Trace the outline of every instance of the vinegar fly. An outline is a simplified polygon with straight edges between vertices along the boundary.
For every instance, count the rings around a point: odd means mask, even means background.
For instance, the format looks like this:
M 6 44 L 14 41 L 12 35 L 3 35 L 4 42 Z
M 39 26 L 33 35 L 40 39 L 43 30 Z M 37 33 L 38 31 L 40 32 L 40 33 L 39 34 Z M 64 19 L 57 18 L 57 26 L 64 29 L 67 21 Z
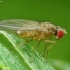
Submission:
M 59 39 L 63 37 L 65 33 L 66 35 L 67 33 L 65 29 L 60 27 L 61 26 L 56 26 L 50 22 L 40 22 L 40 23 L 36 21 L 32 21 L 23 19 L 10 19 L 8 20 L 4 20 L 0 21 L 0 29 L 5 30 L 9 31 L 7 30 L 15 32 L 16 34 L 23 38 L 28 38 L 32 39 L 28 41 L 36 40 L 40 41 L 39 42 L 36 48 L 38 47 L 41 41 L 42 40 L 46 42 L 47 42 L 47 45 L 45 47 L 43 56 L 44 56 L 46 49 L 46 48 L 49 42 L 50 43 L 52 43 L 52 45 L 47 48 L 47 54 L 48 52 L 48 51 L 55 43 L 56 42 L 49 39 L 53 36 L 57 39 Z

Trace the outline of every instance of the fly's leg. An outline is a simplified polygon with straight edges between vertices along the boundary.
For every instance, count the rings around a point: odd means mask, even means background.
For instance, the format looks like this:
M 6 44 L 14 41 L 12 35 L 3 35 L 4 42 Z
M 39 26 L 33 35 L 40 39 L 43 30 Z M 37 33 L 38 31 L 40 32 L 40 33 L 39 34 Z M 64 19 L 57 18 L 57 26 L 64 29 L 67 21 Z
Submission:
M 34 39 L 29 39 L 25 40 L 25 41 L 18 44 L 19 45 L 21 46 L 22 45 L 30 42 Z
M 37 45 L 34 49 L 35 50 L 37 50 L 41 42 L 41 40 L 40 40 Z M 30 61 L 30 63 L 33 59 L 36 52 L 34 50 L 34 53 L 31 58 Z
M 28 39 L 23 43 L 25 44 L 30 42 L 34 39 Z
M 45 46 L 43 54 L 44 59 L 45 58 L 45 54 L 48 44 L 48 42 Z
M 52 43 L 52 45 L 47 48 L 47 52 L 46 59 L 47 61 L 48 52 L 53 46 L 55 43 L 55 41 L 45 40 L 44 41 L 48 43 Z M 46 44 L 46 46 L 47 46 L 47 45 Z M 46 52 L 46 49 L 45 50 Z
M 19 45 L 20 46 L 27 43 L 31 42 L 33 39 L 27 39 L 27 40 L 18 44 L 17 47 Z M 13 48 L 10 48 L 11 51 Z
M 35 48 L 37 50 L 41 42 L 41 40 L 40 40 Z

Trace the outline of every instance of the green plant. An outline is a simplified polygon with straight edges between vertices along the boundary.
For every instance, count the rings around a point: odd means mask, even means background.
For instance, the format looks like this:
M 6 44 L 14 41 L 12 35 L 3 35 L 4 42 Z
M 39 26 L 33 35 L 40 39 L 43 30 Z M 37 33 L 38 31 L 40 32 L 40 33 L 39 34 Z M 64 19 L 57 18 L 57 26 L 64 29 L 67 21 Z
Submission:
M 1 40 L 0 38 L 0 70 L 55 70 L 49 63 L 45 61 L 43 57 L 40 55 L 33 49 L 28 45 L 27 44 L 23 45 L 25 44 L 22 45 L 19 45 L 19 43 L 24 42 L 24 40 L 20 38 L 13 34 L 10 34 L 6 32 L 2 31 L 0 31 L 1 35 L 0 33 Z M 33 59 L 30 58 L 32 58 L 33 55 Z M 31 63 L 30 61 L 31 60 Z

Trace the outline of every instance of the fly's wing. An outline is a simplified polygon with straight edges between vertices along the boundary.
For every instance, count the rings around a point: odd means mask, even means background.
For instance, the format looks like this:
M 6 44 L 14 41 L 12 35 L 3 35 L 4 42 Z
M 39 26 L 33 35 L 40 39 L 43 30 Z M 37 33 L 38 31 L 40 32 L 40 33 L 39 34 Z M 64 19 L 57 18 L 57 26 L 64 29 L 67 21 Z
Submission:
M 0 21 L 0 30 L 8 30 L 6 31 L 10 30 L 8 31 L 12 30 L 10 31 L 16 31 L 20 30 L 24 31 L 29 30 L 42 30 L 42 29 L 39 24 L 38 22 L 28 20 L 22 19 L 11 19 L 7 20 L 4 20 Z

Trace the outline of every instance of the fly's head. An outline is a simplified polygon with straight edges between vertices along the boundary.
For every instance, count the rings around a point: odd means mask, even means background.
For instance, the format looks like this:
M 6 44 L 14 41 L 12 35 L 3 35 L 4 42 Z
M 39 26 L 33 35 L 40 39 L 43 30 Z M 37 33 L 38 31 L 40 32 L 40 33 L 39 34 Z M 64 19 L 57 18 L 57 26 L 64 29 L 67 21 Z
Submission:
M 56 39 L 59 39 L 63 37 L 65 33 L 66 35 L 67 33 L 65 29 L 60 27 L 61 26 L 56 26 L 56 31 L 55 36 L 56 34 Z

